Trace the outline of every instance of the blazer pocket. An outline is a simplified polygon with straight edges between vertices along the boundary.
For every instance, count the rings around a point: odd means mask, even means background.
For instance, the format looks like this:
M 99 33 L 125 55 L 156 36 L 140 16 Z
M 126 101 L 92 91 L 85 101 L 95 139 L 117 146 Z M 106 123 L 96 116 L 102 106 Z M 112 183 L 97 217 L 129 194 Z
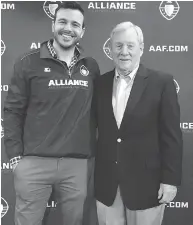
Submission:
M 156 169 L 157 167 L 157 169 L 161 167 L 161 158 L 157 155 L 152 155 L 154 156 L 151 155 L 147 157 L 146 156 L 146 160 L 145 164 L 146 162 L 146 167 L 152 169 Z

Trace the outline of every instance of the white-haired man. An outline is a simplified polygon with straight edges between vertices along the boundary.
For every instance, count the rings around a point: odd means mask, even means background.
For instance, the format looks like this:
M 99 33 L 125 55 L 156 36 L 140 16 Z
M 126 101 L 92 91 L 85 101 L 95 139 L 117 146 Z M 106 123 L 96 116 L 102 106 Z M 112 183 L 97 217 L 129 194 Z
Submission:
M 116 26 L 113 30 L 110 37 L 110 48 L 115 67 L 113 71 L 108 72 L 96 80 L 93 102 L 97 120 L 98 128 L 98 140 L 95 170 L 95 196 L 97 200 L 97 207 L 99 222 L 100 225 L 160 225 L 162 222 L 165 204 L 173 200 L 177 192 L 177 187 L 181 181 L 182 143 L 182 136 L 180 128 L 180 111 L 175 87 L 172 76 L 167 74 L 150 69 L 145 68 L 140 62 L 144 47 L 143 38 L 143 34 L 140 28 L 130 22 L 124 22 Z

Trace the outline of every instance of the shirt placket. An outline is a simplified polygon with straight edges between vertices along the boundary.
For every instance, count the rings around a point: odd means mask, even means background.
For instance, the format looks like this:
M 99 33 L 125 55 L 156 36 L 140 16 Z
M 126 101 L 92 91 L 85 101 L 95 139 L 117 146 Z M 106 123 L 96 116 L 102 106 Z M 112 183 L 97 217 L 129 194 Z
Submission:
M 127 86 L 127 82 L 123 79 L 119 78 L 118 81 L 116 95 L 116 106 L 115 104 L 116 118 L 118 127 L 120 127 L 120 126 L 123 116 L 125 109 L 126 90 Z
M 58 60 L 67 67 L 68 71 L 68 74 L 71 78 L 72 74 L 72 70 L 74 66 L 78 60 L 77 56 L 73 56 L 72 60 L 71 61 L 69 67 L 66 63 L 66 62 L 61 61 L 57 56 L 57 55 L 50 41 L 49 41 L 47 45 L 49 51 L 53 58 L 57 59 Z

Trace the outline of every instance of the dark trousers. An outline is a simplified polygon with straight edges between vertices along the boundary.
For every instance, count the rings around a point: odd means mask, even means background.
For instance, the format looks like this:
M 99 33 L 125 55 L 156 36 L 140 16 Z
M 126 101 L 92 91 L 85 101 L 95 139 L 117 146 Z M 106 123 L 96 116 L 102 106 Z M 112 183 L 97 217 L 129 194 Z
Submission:
M 87 194 L 88 172 L 88 159 L 63 158 L 59 159 L 55 158 L 46 158 L 42 157 L 26 156 L 19 163 L 14 171 L 14 180 L 16 195 L 15 218 L 15 225 L 42 225 L 42 221 L 49 198 L 52 191 L 52 186 L 57 184 L 57 207 L 61 207 L 63 222 L 61 225 L 83 225 L 83 210 Z

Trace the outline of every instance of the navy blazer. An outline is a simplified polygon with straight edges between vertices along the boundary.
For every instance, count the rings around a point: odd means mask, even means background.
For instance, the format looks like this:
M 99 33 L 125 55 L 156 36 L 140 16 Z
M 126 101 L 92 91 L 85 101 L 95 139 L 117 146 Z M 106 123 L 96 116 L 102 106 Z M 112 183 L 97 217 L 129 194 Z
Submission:
M 118 129 L 113 111 L 112 100 L 113 82 L 115 74 L 115 70 L 108 72 L 97 79 L 94 85 L 93 108 L 96 118 L 98 129 L 98 135 L 95 170 L 95 198 L 108 206 L 113 204 L 119 184 L 124 204 L 131 210 L 147 209 L 159 205 L 158 192 L 161 183 L 169 184 L 177 186 L 181 184 L 182 152 L 182 135 L 180 127 L 180 110 L 178 102 L 176 90 L 172 76 L 164 73 L 145 68 L 141 63 L 137 72 L 124 114 L 120 128 Z

